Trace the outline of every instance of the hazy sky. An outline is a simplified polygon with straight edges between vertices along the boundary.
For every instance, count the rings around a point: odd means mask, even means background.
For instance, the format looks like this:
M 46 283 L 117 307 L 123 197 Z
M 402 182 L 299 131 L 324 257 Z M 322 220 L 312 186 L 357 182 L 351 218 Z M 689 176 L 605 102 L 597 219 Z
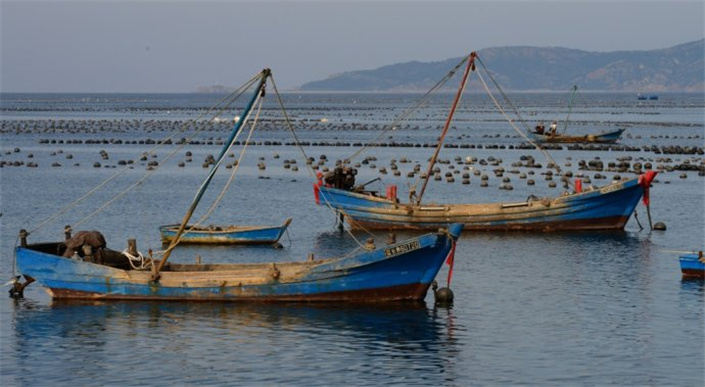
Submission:
M 12 1 L 0 0 L 0 92 L 190 92 L 203 85 L 237 86 L 265 67 L 272 68 L 278 87 L 284 90 L 343 71 L 370 69 L 406 61 L 437 61 L 462 56 L 471 51 L 489 47 L 522 45 L 539 46 L 556 46 L 593 51 L 640 50 L 664 48 L 700 39 L 705 36 L 703 0 L 539 1 L 338 1 L 262 1 Z

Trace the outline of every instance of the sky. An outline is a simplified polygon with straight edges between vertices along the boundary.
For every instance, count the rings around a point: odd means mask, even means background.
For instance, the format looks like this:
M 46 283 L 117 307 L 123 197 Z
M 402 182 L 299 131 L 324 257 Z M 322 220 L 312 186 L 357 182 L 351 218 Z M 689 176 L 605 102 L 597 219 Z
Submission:
M 504 46 L 561 47 L 599 52 L 661 49 L 705 38 L 705 6 L 703 0 L 592 0 L 532 1 L 528 0 L 384 1 L 321 0 L 197 1 L 68 1 L 0 0 L 0 92 L 190 92 L 207 85 L 238 86 L 265 67 L 272 68 L 277 88 L 285 90 L 341 72 L 370 69 L 408 61 L 432 62 L 459 57 L 484 48 Z

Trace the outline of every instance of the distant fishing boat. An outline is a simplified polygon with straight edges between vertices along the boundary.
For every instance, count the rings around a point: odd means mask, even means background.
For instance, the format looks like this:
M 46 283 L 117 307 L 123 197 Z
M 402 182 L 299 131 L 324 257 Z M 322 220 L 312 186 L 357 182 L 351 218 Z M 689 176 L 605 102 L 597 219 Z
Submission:
M 465 230 L 526 230 L 535 231 L 580 230 L 623 230 L 642 196 L 648 212 L 648 188 L 658 172 L 651 171 L 632 179 L 612 183 L 603 187 L 582 189 L 582 181 L 578 180 L 572 193 L 552 198 L 529 197 L 525 202 L 500 202 L 473 204 L 457 203 L 422 203 L 423 195 L 440 151 L 469 74 L 475 70 L 476 53 L 472 53 L 451 71 L 451 75 L 467 60 L 465 72 L 447 118 L 434 154 L 430 160 L 426 172 L 422 177 L 423 184 L 417 197 L 415 189 L 409 193 L 409 202 L 398 200 L 396 186 L 388 185 L 386 194 L 365 189 L 366 184 L 355 185 L 355 169 L 344 165 L 339 166 L 324 176 L 320 174 L 314 190 L 316 204 L 329 206 L 337 211 L 353 228 L 370 229 L 433 229 L 455 223 L 463 223 Z
M 578 89 L 578 86 L 573 86 L 569 106 L 568 113 L 561 132 L 559 134 L 556 121 L 552 123 L 547 131 L 542 124 L 536 126 L 533 131 L 529 131 L 528 135 L 533 140 L 540 143 L 614 143 L 618 141 L 626 129 L 624 128 L 608 131 L 583 135 L 570 135 L 566 134 L 571 113 L 574 99 Z
M 556 134 L 531 132 L 528 134 L 533 140 L 542 143 L 614 143 L 619 140 L 626 129 L 624 127 L 616 130 L 603 132 L 595 134 L 579 135 L 569 135 L 557 133 Z
M 442 230 L 379 247 L 368 244 L 342 258 L 313 259 L 313 254 L 301 262 L 277 262 L 244 264 L 222 263 L 201 263 L 201 258 L 196 256 L 193 263 L 167 263 L 171 253 L 182 240 L 187 224 L 225 155 L 234 142 L 240 129 L 247 121 L 254 106 L 261 107 L 267 80 L 272 78 L 270 70 L 265 69 L 250 81 L 248 88 L 257 83 L 253 93 L 240 119 L 235 124 L 215 163 L 197 193 L 169 245 L 160 257 L 146 257 L 137 250 L 136 241 L 129 239 L 127 248 L 122 252 L 109 249 L 103 235 L 97 231 L 81 231 L 72 236 L 67 228 L 65 241 L 27 244 L 27 231 L 22 230 L 19 237 L 20 245 L 15 248 L 16 268 L 26 281 L 21 283 L 19 274 L 14 277 L 12 294 L 20 296 L 26 286 L 35 281 L 44 286 L 52 297 L 58 299 L 198 301 L 365 301 L 371 302 L 423 300 L 431 284 L 444 262 L 451 263 L 456 241 L 462 229 L 462 224 L 449 225 Z
M 681 271 L 684 278 L 705 278 L 705 258 L 702 251 L 696 253 L 686 254 L 680 255 L 679 259 L 680 263 Z
M 277 243 L 292 222 L 292 218 L 288 218 L 281 226 L 239 226 L 235 225 L 223 226 L 186 226 L 186 231 L 180 236 L 180 244 L 213 244 L 217 245 L 254 244 L 272 244 Z M 167 244 L 171 243 L 177 235 L 180 224 L 172 224 L 159 227 L 162 243 Z
M 654 94 L 653 95 L 649 95 L 647 96 L 642 94 L 638 94 L 637 97 L 638 100 L 659 100 L 659 96 Z

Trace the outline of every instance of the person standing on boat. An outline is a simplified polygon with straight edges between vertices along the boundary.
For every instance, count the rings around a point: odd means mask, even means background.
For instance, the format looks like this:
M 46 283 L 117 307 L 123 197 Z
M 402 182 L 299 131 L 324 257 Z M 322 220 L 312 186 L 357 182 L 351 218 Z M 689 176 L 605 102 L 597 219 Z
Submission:
M 557 126 L 557 122 L 555 121 L 553 121 L 550 126 L 549 134 L 552 136 L 555 136 L 556 134 Z

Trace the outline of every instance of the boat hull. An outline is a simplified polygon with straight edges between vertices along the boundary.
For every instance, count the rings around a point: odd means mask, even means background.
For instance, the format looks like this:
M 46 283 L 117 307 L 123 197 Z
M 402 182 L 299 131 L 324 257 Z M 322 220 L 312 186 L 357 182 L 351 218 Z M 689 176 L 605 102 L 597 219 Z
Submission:
M 574 136 L 557 134 L 557 135 L 540 134 L 532 132 L 528 135 L 535 141 L 545 143 L 614 143 L 618 141 L 625 129 L 618 129 L 618 130 L 596 134 L 592 134 L 581 136 Z
M 401 204 L 395 201 L 323 186 L 317 187 L 320 204 L 327 204 L 342 213 L 353 228 L 378 229 L 433 229 L 453 223 L 463 223 L 465 230 L 507 231 L 514 230 L 537 231 L 623 230 L 648 185 L 635 178 L 614 183 L 595 190 L 557 197 L 514 203 L 423 205 Z
M 462 229 L 462 225 L 452 225 L 448 231 L 429 234 L 370 251 L 365 251 L 345 258 L 260 264 L 213 264 L 193 265 L 172 263 L 163 267 L 158 282 L 152 282 L 150 270 L 126 270 L 63 257 L 52 253 L 59 243 L 32 245 L 16 248 L 17 265 L 20 273 L 35 280 L 45 287 L 54 299 L 194 301 L 260 301 L 264 302 L 283 301 L 337 302 L 344 301 L 366 302 L 409 301 L 423 300 L 431 283 L 443 264 Z
M 242 244 L 272 244 L 277 243 L 291 222 L 289 218 L 283 225 L 274 227 L 262 226 L 237 226 L 192 228 L 187 225 L 186 230 L 180 239 L 180 244 L 212 244 L 219 245 Z M 180 224 L 174 224 L 159 227 L 162 243 L 167 244 L 172 243 L 178 232 Z
M 684 278 L 705 278 L 705 257 L 704 259 L 701 251 L 699 254 L 694 253 L 681 255 L 679 258 L 680 262 L 681 271 Z

